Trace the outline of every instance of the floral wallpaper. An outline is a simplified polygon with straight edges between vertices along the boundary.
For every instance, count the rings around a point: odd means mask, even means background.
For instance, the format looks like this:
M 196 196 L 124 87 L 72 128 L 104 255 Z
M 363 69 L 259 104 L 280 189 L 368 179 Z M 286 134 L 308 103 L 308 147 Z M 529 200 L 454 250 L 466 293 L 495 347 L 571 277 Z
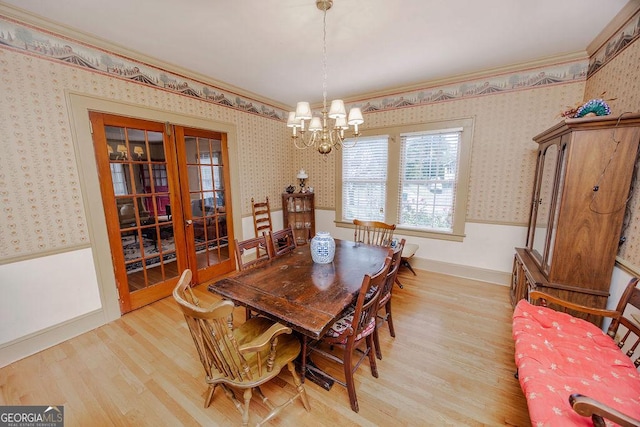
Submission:
M 0 202 L 5 220 L 0 225 L 0 261 L 89 244 L 87 227 L 65 96 L 67 90 L 235 124 L 237 128 L 240 188 L 243 216 L 250 215 L 250 198 L 270 196 L 273 211 L 280 209 L 280 194 L 288 184 L 296 184 L 295 173 L 302 166 L 310 173 L 308 184 L 316 188 L 316 206 L 321 209 L 334 209 L 335 155 L 324 158 L 315 152 L 293 150 L 284 120 L 286 112 L 273 106 L 128 58 L 4 17 L 0 15 L 0 115 L 9 119 L 0 121 L 3 150 L 0 156 Z M 532 137 L 559 121 L 562 110 L 604 90 L 620 99 L 611 103 L 614 112 L 627 108 L 639 111 L 637 83 L 640 43 L 632 42 L 596 70 L 589 70 L 588 60 L 573 61 L 461 81 L 378 97 L 363 98 L 353 102 L 365 109 L 366 127 L 375 127 L 468 117 L 475 119 L 470 188 L 467 219 L 475 222 L 526 225 L 534 170 L 535 146 Z M 640 260 L 639 254 L 628 252 L 630 257 Z
M 613 36 L 599 52 L 610 52 L 608 61 L 597 60 L 601 63 L 590 75 L 586 85 L 584 100 L 603 97 L 603 94 L 611 108 L 612 115 L 620 115 L 626 112 L 640 112 L 640 11 L 623 28 L 619 33 Z M 623 235 L 627 240 L 620 247 L 619 256 L 632 264 L 640 270 L 640 196 L 637 192 L 640 188 L 639 177 L 636 177 L 632 197 L 628 204 Z M 615 46 L 623 46 L 625 49 L 618 49 L 613 53 Z
M 289 164 L 290 151 L 282 141 L 284 131 L 282 122 L 270 118 L 145 85 L 43 58 L 0 47 L 0 116 L 7 119 L 0 120 L 0 137 L 2 141 L 2 152 L 0 156 L 0 204 L 4 218 L 0 224 L 0 261 L 63 250 L 90 244 L 78 169 L 71 136 L 71 125 L 64 92 L 68 90 L 139 105 L 235 124 L 237 129 L 240 187 L 231 191 L 241 191 L 242 213 L 250 213 L 250 198 L 256 196 L 271 195 L 276 202 L 276 209 L 280 205 L 279 196 L 288 177 L 286 169 L 270 165 Z M 91 141 L 78 141 L 82 144 L 91 144 Z

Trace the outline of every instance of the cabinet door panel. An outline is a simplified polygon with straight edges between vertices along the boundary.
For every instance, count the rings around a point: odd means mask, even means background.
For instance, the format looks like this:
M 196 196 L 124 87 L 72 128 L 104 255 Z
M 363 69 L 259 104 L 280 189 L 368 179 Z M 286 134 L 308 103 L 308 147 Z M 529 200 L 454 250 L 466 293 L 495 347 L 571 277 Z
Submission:
M 541 166 L 542 170 L 540 175 L 539 190 L 537 194 L 537 199 L 534 199 L 533 203 L 537 204 L 537 211 L 535 219 L 535 227 L 533 228 L 532 253 L 538 262 L 542 267 L 545 256 L 545 248 L 547 239 L 554 187 L 556 172 L 556 166 L 558 159 L 558 145 L 552 144 L 545 149 Z

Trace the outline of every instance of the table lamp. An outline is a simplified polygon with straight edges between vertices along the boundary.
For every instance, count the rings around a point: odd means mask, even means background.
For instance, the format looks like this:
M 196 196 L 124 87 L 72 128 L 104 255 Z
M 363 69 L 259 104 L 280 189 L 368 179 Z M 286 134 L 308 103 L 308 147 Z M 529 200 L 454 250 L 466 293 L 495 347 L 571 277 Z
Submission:
M 300 170 L 297 175 L 298 180 L 299 178 L 300 184 L 299 184 L 301 188 L 300 191 L 302 194 L 304 191 L 305 182 L 308 177 L 308 174 L 303 170 L 305 169 L 300 169 Z

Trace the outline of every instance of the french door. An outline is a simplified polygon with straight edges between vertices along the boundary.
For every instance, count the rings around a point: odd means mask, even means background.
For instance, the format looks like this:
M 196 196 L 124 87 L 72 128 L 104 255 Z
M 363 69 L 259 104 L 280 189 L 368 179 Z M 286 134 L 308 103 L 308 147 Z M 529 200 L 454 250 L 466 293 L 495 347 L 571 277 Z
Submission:
M 229 244 L 233 239 L 232 213 L 230 204 L 228 160 L 226 134 L 107 114 L 90 112 L 94 146 L 121 311 L 125 313 L 170 295 L 182 271 L 188 267 L 194 272 L 194 283 L 201 283 L 235 269 L 235 260 Z

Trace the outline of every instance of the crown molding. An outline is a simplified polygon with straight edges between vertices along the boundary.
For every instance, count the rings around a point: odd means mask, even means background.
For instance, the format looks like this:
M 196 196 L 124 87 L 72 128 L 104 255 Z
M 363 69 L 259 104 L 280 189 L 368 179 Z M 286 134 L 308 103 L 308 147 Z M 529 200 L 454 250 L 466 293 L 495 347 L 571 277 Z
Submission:
M 144 63 L 150 66 L 165 70 L 174 74 L 198 81 L 238 95 L 258 101 L 286 111 L 290 111 L 290 106 L 249 91 L 245 89 L 214 79 L 210 77 L 182 67 L 176 64 L 165 62 L 142 53 L 93 35 L 47 19 L 20 8 L 0 2 L 0 14 L 6 17 L 54 34 L 63 37 L 127 58 Z
M 625 25 L 629 22 L 629 21 L 640 9 L 640 0 L 630 0 L 613 19 L 596 37 L 587 47 L 586 51 L 591 58 L 599 49 Z

